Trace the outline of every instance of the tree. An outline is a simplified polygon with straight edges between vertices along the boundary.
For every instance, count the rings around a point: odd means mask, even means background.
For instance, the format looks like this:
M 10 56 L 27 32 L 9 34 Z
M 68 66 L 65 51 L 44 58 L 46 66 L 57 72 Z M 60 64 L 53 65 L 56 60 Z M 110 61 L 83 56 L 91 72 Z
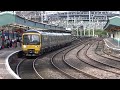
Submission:
M 105 37 L 107 34 L 107 32 L 103 30 L 99 29 L 95 30 L 95 35 L 98 35 L 100 37 Z

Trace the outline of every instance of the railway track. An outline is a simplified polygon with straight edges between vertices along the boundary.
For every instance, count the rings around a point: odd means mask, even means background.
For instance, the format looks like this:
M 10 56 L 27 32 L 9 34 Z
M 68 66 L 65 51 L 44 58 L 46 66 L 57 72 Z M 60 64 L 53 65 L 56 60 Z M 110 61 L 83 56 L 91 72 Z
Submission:
M 99 57 L 101 57 L 99 54 L 98 57 L 95 58 L 94 55 L 97 55 L 92 53 L 93 57 L 90 56 L 90 55 L 88 55 L 88 51 L 90 49 L 90 47 L 88 48 L 88 50 L 86 51 L 86 54 L 85 54 L 87 58 L 89 58 L 89 60 L 93 61 L 95 63 L 97 64 L 93 66 L 102 70 L 116 74 L 116 75 L 120 75 L 120 70 L 118 68 L 116 68 L 110 65 L 102 62 L 103 60 L 107 59 L 104 57 L 104 59 L 99 59 Z M 90 50 L 89 53 L 91 53 Z M 96 53 L 96 51 L 94 51 Z M 120 77 L 118 76 L 118 77 Z M 94 58 L 93 57 L 94 57 Z M 112 63 L 112 62 L 111 63 Z
M 95 54 L 93 55 L 96 55 L 96 58 L 101 58 L 101 60 L 97 59 L 95 60 L 94 58 L 95 61 L 108 66 L 112 68 L 115 68 L 116 70 L 120 70 L 120 65 L 119 67 L 120 62 L 116 60 L 106 57 L 105 57 L 101 55 L 96 52 L 96 48 L 95 50 Z M 102 52 L 102 48 L 101 51 L 99 52 Z
M 87 79 L 88 78 L 93 79 L 101 79 L 99 78 L 94 76 L 87 73 L 82 70 L 81 70 L 78 68 L 74 66 L 65 60 L 65 57 L 71 50 L 67 51 L 63 56 L 63 61 L 68 65 L 73 68 L 80 73 L 81 73 L 85 76 L 87 76 L 87 78 L 84 78 Z M 79 49 L 81 49 L 86 45 L 84 45 Z M 76 53 L 76 58 L 77 56 L 77 55 L 79 51 Z M 88 44 L 87 42 L 86 46 Z M 72 50 L 73 50 L 73 49 L 72 48 Z
M 90 39 L 90 40 L 82 42 L 82 41 L 77 44 L 74 44 L 70 46 L 68 46 L 59 50 L 50 52 L 50 53 L 45 54 L 37 58 L 33 59 L 27 59 L 25 58 L 17 65 L 16 70 L 17 75 L 18 75 L 23 79 L 60 79 L 115 79 L 113 78 L 118 79 L 120 78 L 120 72 L 119 67 L 115 68 L 116 67 L 111 67 L 112 63 L 111 65 L 104 63 L 101 62 L 100 59 L 102 56 L 100 56 L 97 50 L 97 48 L 103 48 L 99 45 L 101 44 L 97 41 L 96 43 L 96 40 Z M 73 51 L 75 51 L 74 54 L 74 58 L 76 59 L 72 59 L 70 60 L 68 59 L 70 55 L 69 54 L 73 55 L 72 54 Z M 92 55 L 94 50 L 94 56 L 97 52 L 97 54 L 100 58 L 92 57 L 91 58 L 91 53 Z M 117 62 L 116 60 L 112 60 L 111 63 L 114 61 Z M 105 57 L 103 57 L 106 59 L 109 59 Z M 91 52 L 92 50 L 92 54 Z
M 59 70 L 67 75 L 68 75 L 74 79 L 93 79 L 91 78 L 96 79 L 98 78 L 95 77 L 90 75 L 83 72 L 72 66 L 68 63 L 65 61 L 65 55 L 72 50 L 81 45 L 76 45 L 76 46 L 71 48 L 68 50 L 64 52 L 62 51 L 63 52 L 59 52 L 54 55 L 53 56 L 51 59 L 51 63 Z M 61 57 L 62 60 L 59 60 L 58 57 Z M 57 59 L 55 59 L 56 57 L 57 55 Z M 62 53 L 61 55 L 59 54 Z
M 103 45 L 103 47 L 102 52 L 106 55 L 110 57 L 116 59 L 114 60 L 120 61 L 120 57 L 118 57 L 114 54 L 107 53 L 105 50 L 105 45 Z
M 77 45 L 74 45 L 59 51 L 56 53 L 52 55 L 52 57 L 50 59 L 51 64 L 58 70 L 66 75 L 67 77 L 69 77 L 69 79 L 77 79 L 76 77 L 70 74 L 70 72 L 73 72 L 77 74 L 81 74 L 72 69 L 72 68 L 70 68 L 70 66 L 66 65 L 66 63 L 63 62 L 63 56 L 66 51 L 70 51 L 72 49 L 76 48 L 77 46 L 79 46 L 80 44 L 84 42 L 79 43 Z M 54 59 L 56 58 L 57 55 L 57 58 L 59 57 L 59 62 Z M 69 70 L 69 74 L 67 70 Z M 65 67 L 63 68 L 63 67 Z M 68 69 L 66 70 L 66 69 Z M 62 59 L 62 60 L 61 59 Z
M 33 59 L 27 59 L 25 58 L 19 62 L 16 68 L 16 73 L 20 78 L 25 79 L 43 79 L 43 77 L 39 75 L 35 68 L 34 67 L 34 60 L 35 60 L 39 58 Z
M 119 78 L 119 77 L 118 73 L 107 70 L 106 71 L 106 66 L 100 63 L 96 62 L 92 59 L 86 56 L 88 55 L 86 55 L 88 48 L 89 50 L 90 46 L 94 47 L 96 45 L 92 44 L 90 45 L 89 43 L 89 47 L 87 46 L 84 47 L 80 49 L 78 53 L 80 54 L 76 56 L 78 57 L 77 58 L 80 60 L 80 65 L 82 62 L 84 67 L 85 65 L 87 69 L 93 68 L 92 69 L 93 73 L 92 73 L 89 71 L 87 72 L 90 73 L 93 75 L 95 75 L 97 77 L 103 79 L 101 78 L 106 78 L 104 79 L 109 78 Z M 116 76 L 117 77 L 112 77 L 112 76 Z M 76 67 L 77 65 L 73 65 Z M 72 61 L 71 65 L 73 63 Z M 82 68 L 80 67 L 79 67 L 77 68 Z M 79 62 L 77 63 L 78 64 Z M 90 67 L 91 66 L 93 67 Z M 88 67 L 90 68 L 87 68 Z
M 68 62 L 69 64 L 70 65 L 79 71 L 84 73 L 86 75 L 94 79 L 102 79 L 96 76 L 91 73 L 87 72 L 89 68 L 90 70 L 90 68 L 93 69 L 93 67 L 89 67 L 91 66 L 83 62 L 84 61 L 83 58 L 81 62 L 81 60 L 79 60 L 78 56 L 79 58 L 78 54 L 87 44 L 85 45 L 80 49 L 79 48 L 76 52 L 77 54 L 74 55 L 78 58 L 74 60 L 75 61 L 67 59 L 65 60 L 67 64 Z M 87 66 L 87 70 L 86 68 Z M 73 52 L 73 51 L 72 50 L 72 52 Z
M 95 50 L 95 54 L 91 54 L 95 56 L 91 57 L 89 56 L 92 56 L 87 54 L 89 49 L 90 49 L 90 47 L 86 50 L 86 54 L 85 54 L 87 58 L 88 58 L 94 61 L 104 65 L 108 66 L 112 68 L 119 69 L 119 68 L 113 66 L 111 62 L 111 65 L 103 62 L 103 61 L 100 60 L 104 60 L 108 58 L 104 57 L 104 59 L 102 58 L 103 59 L 98 59 L 102 57 L 102 56 L 96 53 L 96 52 Z M 96 56 L 97 54 L 97 58 Z M 94 57 L 94 58 L 93 59 L 93 57 Z M 95 58 L 96 58 L 96 59 L 95 60 Z
M 36 64 L 35 66 L 36 63 L 35 62 L 41 58 L 45 56 L 44 54 L 42 57 L 39 57 L 35 59 L 25 59 L 25 58 L 19 62 L 16 68 L 16 71 L 15 71 L 19 77 L 23 78 L 24 79 L 30 79 L 28 78 L 35 79 L 44 79 L 39 73 L 37 69 L 36 71 Z M 70 46 L 64 48 L 66 48 L 66 49 L 70 48 Z M 71 47 L 72 47 L 72 46 L 71 45 Z M 61 51 L 62 51 L 62 50 L 61 49 Z
M 95 55 L 96 54 L 104 58 L 106 58 L 112 61 L 114 61 L 120 63 L 120 58 L 112 56 L 109 54 L 105 53 L 104 49 L 103 51 L 104 45 L 102 41 L 101 41 L 97 43 L 99 44 L 98 45 L 95 51 Z M 97 49 L 98 49 L 98 50 L 97 51 Z

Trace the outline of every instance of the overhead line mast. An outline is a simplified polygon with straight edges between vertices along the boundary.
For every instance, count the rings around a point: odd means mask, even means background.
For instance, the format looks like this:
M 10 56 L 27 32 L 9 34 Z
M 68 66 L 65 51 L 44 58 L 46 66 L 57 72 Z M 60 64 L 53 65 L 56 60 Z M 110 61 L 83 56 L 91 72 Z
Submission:
M 90 18 L 91 14 L 90 16 L 90 10 L 89 13 L 89 37 L 90 35 L 90 22 L 91 24 Z

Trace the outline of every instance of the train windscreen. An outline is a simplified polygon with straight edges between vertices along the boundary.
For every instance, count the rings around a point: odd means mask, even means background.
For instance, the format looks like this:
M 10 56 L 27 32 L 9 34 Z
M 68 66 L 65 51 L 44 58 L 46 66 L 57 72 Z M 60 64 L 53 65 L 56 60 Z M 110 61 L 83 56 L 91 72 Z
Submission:
M 26 34 L 28 35 L 23 35 L 23 45 L 39 45 L 40 43 L 40 39 L 39 35 L 31 34 Z

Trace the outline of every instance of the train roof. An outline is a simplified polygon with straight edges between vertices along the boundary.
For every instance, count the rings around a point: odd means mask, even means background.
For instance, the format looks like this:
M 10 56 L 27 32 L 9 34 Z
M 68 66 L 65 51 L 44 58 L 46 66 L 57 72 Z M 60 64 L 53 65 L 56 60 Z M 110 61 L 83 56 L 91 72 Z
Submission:
M 45 35 L 72 35 L 69 33 L 60 33 L 56 32 L 58 33 L 52 32 L 45 32 L 38 30 L 27 30 L 25 33 L 31 32 L 38 33 Z

